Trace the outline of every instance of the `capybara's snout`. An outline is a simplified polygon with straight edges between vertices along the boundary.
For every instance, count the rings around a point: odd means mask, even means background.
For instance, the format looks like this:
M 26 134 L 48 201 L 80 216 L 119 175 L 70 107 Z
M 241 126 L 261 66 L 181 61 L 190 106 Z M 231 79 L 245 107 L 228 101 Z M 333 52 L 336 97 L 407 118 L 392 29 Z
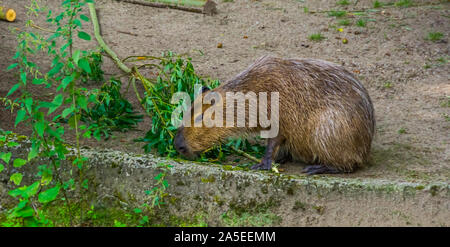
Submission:
M 181 126 L 178 130 L 174 140 L 174 146 L 178 153 L 184 156 L 189 159 L 191 159 L 195 158 L 195 154 L 191 151 L 186 142 L 184 136 L 184 128 L 182 127 Z

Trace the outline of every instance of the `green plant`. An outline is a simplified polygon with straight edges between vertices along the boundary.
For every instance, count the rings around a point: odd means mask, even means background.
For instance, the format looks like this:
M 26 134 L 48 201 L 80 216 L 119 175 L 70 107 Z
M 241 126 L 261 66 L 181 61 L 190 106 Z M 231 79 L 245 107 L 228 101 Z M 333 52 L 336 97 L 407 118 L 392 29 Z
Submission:
M 362 27 L 366 27 L 367 23 L 367 20 L 363 18 L 360 18 L 356 23 L 357 26 Z
M 351 3 L 347 0 L 340 0 L 336 3 L 339 5 L 346 6 L 344 5 L 348 5 Z
M 446 99 L 443 100 L 440 105 L 442 107 L 450 107 L 450 96 L 446 96 Z
M 165 177 L 167 173 L 173 166 L 162 163 L 158 163 L 158 167 L 163 170 L 153 179 L 157 181 L 156 182 L 155 186 L 150 190 L 145 193 L 150 196 L 151 200 L 151 204 L 150 207 L 160 207 L 160 206 L 165 204 L 164 199 L 168 194 L 165 192 L 169 185 Z
M 11 176 L 10 180 L 19 187 L 10 191 L 9 195 L 15 197 L 19 202 L 16 207 L 9 211 L 5 225 L 20 225 L 29 226 L 52 225 L 52 221 L 46 218 L 46 207 L 56 201 L 68 210 L 70 226 L 74 223 L 72 199 L 67 196 L 72 191 L 78 191 L 79 213 L 79 223 L 83 221 L 84 192 L 88 189 L 89 182 L 84 175 L 85 165 L 87 158 L 81 155 L 80 144 L 80 138 L 90 136 L 92 127 L 81 124 L 81 118 L 91 117 L 99 111 L 106 98 L 111 96 L 111 91 L 106 93 L 101 91 L 89 90 L 78 85 L 82 82 L 103 80 L 103 71 L 101 70 L 102 56 L 100 52 L 73 49 L 73 36 L 77 35 L 81 40 L 91 40 L 91 36 L 83 30 L 83 21 L 88 22 L 90 18 L 80 13 L 83 7 L 93 0 L 67 0 L 62 2 L 62 11 L 55 14 L 50 10 L 40 6 L 38 1 L 30 0 L 28 16 L 47 12 L 47 21 L 49 28 L 38 27 L 31 19 L 27 23 L 27 29 L 16 33 L 18 42 L 17 51 L 13 58 L 17 61 L 9 66 L 8 70 L 17 70 L 19 75 L 19 81 L 8 91 L 7 98 L 17 91 L 21 92 L 20 96 L 13 100 L 2 98 L 2 100 L 12 111 L 16 109 L 16 116 L 15 125 L 22 124 L 29 126 L 32 131 L 29 139 L 30 150 L 26 157 L 20 157 L 10 160 L 12 152 L 2 152 L 0 155 L 3 159 L 2 170 L 12 165 L 18 171 Z M 21 167 L 30 164 L 34 164 L 39 168 L 30 185 L 23 185 Z M 43 54 L 49 56 L 52 62 L 51 67 L 48 71 L 44 71 L 31 60 L 36 58 L 36 54 Z M 74 154 L 70 151 L 64 137 L 67 128 L 75 131 L 76 144 Z M 34 92 L 39 88 L 53 97 L 49 100 Z M 12 133 L 4 132 L 0 138 L 6 141 Z M 61 174 L 62 170 L 70 170 L 72 176 L 66 177 Z M 115 100 L 118 95 L 113 95 L 109 102 L 109 106 L 116 104 Z M 129 113 L 129 104 L 122 108 L 116 107 Z M 60 120 L 68 117 L 67 126 Z M 17 142 L 9 141 L 7 145 L 12 147 Z M 122 114 L 117 113 L 121 121 L 125 121 Z M 42 31 L 51 33 L 45 36 Z M 97 98 L 102 98 L 103 102 L 99 102 Z M 61 168 L 69 163 L 69 167 Z M 93 104 L 93 108 L 88 107 Z
M 425 39 L 433 42 L 437 42 L 443 39 L 444 36 L 443 33 L 439 32 L 429 32 L 426 38 Z
M 112 78 L 109 83 L 105 83 L 96 95 L 96 103 L 82 111 L 80 120 L 88 124 L 89 126 L 84 136 L 89 138 L 91 134 L 99 141 L 101 134 L 107 138 L 110 136 L 112 131 L 121 131 L 123 132 L 135 128 L 138 123 L 142 121 L 143 116 L 134 111 L 132 105 L 120 94 L 121 84 L 120 80 Z
M 261 138 L 257 137 L 255 140 L 251 140 L 252 142 L 245 138 L 231 138 L 224 144 L 213 147 L 202 153 L 198 159 L 198 161 L 202 161 L 215 162 L 224 161 L 226 156 L 235 153 L 234 149 L 235 150 L 241 150 L 257 158 L 261 158 L 265 152 L 265 146 L 260 145 Z
M 384 4 L 381 2 L 380 1 L 376 0 L 373 5 L 374 8 L 379 8 L 383 7 Z
M 402 129 L 401 127 L 398 131 L 399 134 L 403 134 L 407 133 L 407 130 L 406 129 L 402 127 Z
M 450 115 L 449 115 L 445 113 L 442 114 L 444 118 L 446 121 L 450 121 Z
M 448 57 L 439 57 L 437 60 L 440 64 L 444 64 L 448 63 Z
M 320 33 L 314 33 L 316 34 L 311 34 L 308 38 L 313 41 L 320 41 L 326 38 Z
M 346 19 L 342 19 L 344 20 L 340 20 L 338 23 L 338 25 L 343 26 L 347 26 L 351 25 L 351 24 L 350 20 Z
M 14 107 L 18 107 L 20 105 L 16 102 L 12 101 L 12 100 L 5 97 L 0 97 L 0 102 L 2 102 L 6 109 L 10 109 L 11 113 L 15 112 L 14 111 Z
M 81 80 L 84 82 L 93 81 L 98 83 L 104 81 L 103 73 L 104 75 L 104 73 L 101 67 L 103 61 L 101 52 L 88 52 L 84 51 L 84 58 L 89 64 L 89 66 L 85 66 L 86 70 L 86 71 L 83 70 L 81 74 L 82 78 Z
M 387 89 L 392 87 L 393 86 L 391 81 L 386 81 L 383 85 L 383 87 Z
M 62 3 L 63 11 L 55 16 L 50 10 L 47 15 L 47 23 L 54 27 L 54 31 L 47 29 L 52 34 L 47 37 L 39 33 L 26 30 L 17 33 L 18 44 L 15 56 L 16 63 L 9 65 L 8 70 L 17 69 L 19 74 L 19 80 L 6 95 L 11 96 L 15 91 L 20 90 L 21 94 L 14 102 L 18 104 L 15 125 L 22 123 L 31 127 L 32 131 L 30 138 L 30 150 L 26 159 L 16 158 L 11 164 L 17 169 L 28 164 L 37 157 L 46 161 L 40 163 L 36 181 L 9 191 L 10 195 L 20 200 L 17 206 L 9 211 L 8 216 L 10 222 L 14 221 L 26 226 L 34 226 L 51 224 L 42 212 L 41 206 L 47 205 L 62 195 L 66 205 L 70 208 L 70 202 L 66 192 L 77 188 L 81 195 L 87 187 L 87 182 L 84 178 L 84 165 L 87 159 L 81 155 L 79 144 L 82 129 L 87 127 L 79 124 L 81 111 L 87 109 L 90 99 L 88 90 L 77 86 L 77 81 L 81 80 L 83 73 L 91 73 L 89 61 L 82 54 L 90 54 L 89 52 L 73 51 L 72 44 L 75 33 L 81 40 L 91 40 L 90 35 L 83 31 L 82 21 L 89 21 L 88 17 L 80 13 L 82 8 L 89 0 L 67 0 Z M 63 138 L 65 127 L 55 120 L 72 114 L 68 125 L 76 131 L 76 151 L 72 161 L 74 172 L 78 177 L 77 181 L 72 178 L 66 181 L 61 177 L 59 168 L 64 162 L 69 152 Z M 44 72 L 31 60 L 32 55 L 43 52 L 52 58 L 52 65 L 50 71 Z M 54 90 L 54 98 L 50 101 L 43 100 L 29 91 L 31 86 Z M 36 0 L 32 0 L 28 14 L 38 14 L 44 11 Z M 9 178 L 19 187 L 22 183 L 22 172 L 16 172 Z M 37 27 L 30 19 L 27 23 L 27 27 Z M 4 159 L 6 165 L 10 164 L 9 159 Z M 68 106 L 61 111 L 63 105 Z
M 161 155 L 172 156 L 177 155 L 173 145 L 173 139 L 177 129 L 172 125 L 171 120 L 172 113 L 178 105 L 170 103 L 173 94 L 177 92 L 186 92 L 190 94 L 191 102 L 193 102 L 194 90 L 194 85 L 197 84 L 206 86 L 208 83 L 196 74 L 190 58 L 185 59 L 170 52 L 163 54 L 159 65 L 155 65 L 159 70 L 156 81 L 147 87 L 143 102 L 147 111 L 152 113 L 152 128 L 146 134 L 144 138 L 137 139 L 147 143 L 144 147 L 144 151 L 148 152 L 154 149 Z M 218 85 L 218 81 L 209 82 L 213 88 Z
M 413 2 L 410 0 L 399 0 L 401 1 L 397 1 L 395 4 L 395 6 L 400 7 L 409 7 L 413 5 Z
M 332 10 L 328 12 L 328 16 L 333 17 L 335 17 L 339 18 L 343 17 L 347 15 L 347 12 L 345 11 L 336 10 Z

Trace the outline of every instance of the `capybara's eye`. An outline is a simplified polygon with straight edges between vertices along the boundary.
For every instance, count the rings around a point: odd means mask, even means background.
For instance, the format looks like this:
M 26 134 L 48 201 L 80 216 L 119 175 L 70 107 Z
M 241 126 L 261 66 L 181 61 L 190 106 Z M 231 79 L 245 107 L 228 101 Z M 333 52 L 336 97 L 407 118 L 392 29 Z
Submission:
M 203 86 L 202 89 L 202 93 L 206 92 L 210 90 L 210 88 L 206 86 Z

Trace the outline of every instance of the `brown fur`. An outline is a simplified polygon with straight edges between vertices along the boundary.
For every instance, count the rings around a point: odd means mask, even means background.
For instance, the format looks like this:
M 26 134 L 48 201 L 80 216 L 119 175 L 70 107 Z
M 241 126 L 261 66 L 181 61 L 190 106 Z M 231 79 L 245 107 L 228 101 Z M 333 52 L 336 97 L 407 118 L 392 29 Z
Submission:
M 375 126 L 374 109 L 367 91 L 353 75 L 341 66 L 326 61 L 311 59 L 284 59 L 266 56 L 259 59 L 253 64 L 234 78 L 215 89 L 213 91 L 221 94 L 225 102 L 225 92 L 268 92 L 279 92 L 280 97 L 279 118 L 279 133 L 277 138 L 281 138 L 274 150 L 273 159 L 289 153 L 294 160 L 336 168 L 343 172 L 348 172 L 367 161 L 369 154 Z M 254 128 L 229 128 L 181 127 L 178 132 L 179 138 L 184 139 L 189 154 L 195 154 L 223 141 L 232 136 L 253 135 L 259 134 L 260 127 Z M 207 109 L 204 104 L 203 111 Z M 248 110 L 246 114 L 248 121 Z

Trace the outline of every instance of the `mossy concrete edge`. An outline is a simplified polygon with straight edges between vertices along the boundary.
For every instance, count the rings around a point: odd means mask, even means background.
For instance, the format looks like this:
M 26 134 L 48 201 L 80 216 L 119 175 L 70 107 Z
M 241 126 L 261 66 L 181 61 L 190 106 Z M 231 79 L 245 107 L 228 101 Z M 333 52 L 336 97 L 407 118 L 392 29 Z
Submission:
M 329 176 L 312 176 L 276 174 L 272 172 L 250 171 L 228 166 L 206 163 L 190 162 L 147 155 L 139 155 L 110 150 L 83 150 L 83 155 L 88 156 L 101 192 L 110 194 L 126 203 L 133 201 L 137 203 L 148 202 L 149 198 L 144 192 L 154 185 L 153 179 L 160 171 L 159 162 L 173 166 L 167 176 L 170 186 L 168 211 L 178 216 L 189 216 L 200 212 L 205 215 L 210 225 L 223 225 L 223 216 L 231 212 L 234 215 L 247 215 L 272 214 L 280 217 L 280 222 L 270 222 L 277 225 L 360 225 L 383 226 L 420 225 L 448 225 L 450 221 L 450 184 L 442 182 L 410 182 L 373 179 L 344 178 Z M 244 226 L 247 222 L 241 222 Z

